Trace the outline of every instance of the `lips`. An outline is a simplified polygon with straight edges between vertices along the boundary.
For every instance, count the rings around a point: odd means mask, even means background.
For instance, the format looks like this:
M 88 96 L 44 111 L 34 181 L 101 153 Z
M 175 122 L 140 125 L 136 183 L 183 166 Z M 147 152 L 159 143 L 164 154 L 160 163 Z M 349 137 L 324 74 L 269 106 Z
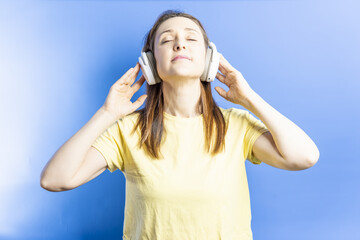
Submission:
M 190 57 L 189 57 L 185 55 L 177 55 L 176 57 L 171 60 L 174 61 L 180 59 L 184 59 L 191 60 Z

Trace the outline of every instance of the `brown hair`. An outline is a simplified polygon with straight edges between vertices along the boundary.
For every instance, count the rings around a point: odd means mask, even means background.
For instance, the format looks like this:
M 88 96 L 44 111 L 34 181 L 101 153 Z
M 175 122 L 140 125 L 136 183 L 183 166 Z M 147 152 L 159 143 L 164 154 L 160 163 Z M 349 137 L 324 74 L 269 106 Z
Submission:
M 147 96 L 145 108 L 136 111 L 133 113 L 140 113 L 132 133 L 140 126 L 141 134 L 141 139 L 139 143 L 140 147 L 145 143 L 145 151 L 151 156 L 155 158 L 159 158 L 161 142 L 163 135 L 163 117 L 164 101 L 162 89 L 162 80 L 160 83 L 153 85 L 146 84 L 147 88 Z M 201 81 L 201 92 L 199 109 L 202 109 L 205 137 L 205 150 L 209 153 L 212 145 L 212 149 L 211 155 L 214 155 L 225 149 L 225 136 L 227 129 L 226 123 L 221 111 L 213 99 L 212 95 L 210 82 Z M 156 32 L 161 23 L 173 17 L 185 17 L 190 19 L 199 25 L 203 35 L 206 48 L 208 48 L 209 42 L 206 32 L 200 21 L 191 15 L 177 10 L 167 10 L 160 15 L 153 26 L 145 36 L 146 41 L 142 51 L 150 51 L 154 52 L 154 41 Z M 215 144 L 214 141 L 214 135 L 215 137 Z M 215 147 L 211 144 L 214 143 Z

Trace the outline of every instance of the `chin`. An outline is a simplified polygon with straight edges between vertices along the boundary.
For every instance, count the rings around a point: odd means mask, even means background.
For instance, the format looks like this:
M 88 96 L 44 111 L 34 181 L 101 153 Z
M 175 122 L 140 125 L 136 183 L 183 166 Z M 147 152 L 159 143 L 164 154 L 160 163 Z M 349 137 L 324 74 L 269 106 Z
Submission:
M 202 75 L 202 72 L 198 72 L 200 68 L 194 67 L 189 68 L 189 66 L 184 64 L 183 66 L 180 66 L 180 64 L 177 66 L 172 66 L 166 71 L 162 71 L 158 72 L 161 79 L 165 79 L 182 78 L 199 78 L 200 80 L 200 76 Z
M 197 71 L 191 71 L 191 70 L 187 68 L 182 68 L 184 69 L 177 69 L 172 71 L 167 75 L 171 77 L 171 76 L 175 76 L 190 77 L 194 77 L 198 75 L 199 74 L 195 72 Z

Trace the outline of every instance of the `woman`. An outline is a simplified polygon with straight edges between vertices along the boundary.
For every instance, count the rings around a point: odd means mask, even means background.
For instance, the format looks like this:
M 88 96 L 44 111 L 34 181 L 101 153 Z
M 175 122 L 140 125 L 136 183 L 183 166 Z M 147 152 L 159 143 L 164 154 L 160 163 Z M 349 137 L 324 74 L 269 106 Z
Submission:
M 147 85 L 147 94 L 140 97 L 133 103 L 129 100 L 145 81 L 144 75 L 134 84 L 140 69 L 139 64 L 127 71 L 112 87 L 104 104 L 89 121 L 56 152 L 44 170 L 41 179 L 41 186 L 50 191 L 63 191 L 75 188 L 91 180 L 103 172 L 106 168 L 111 172 L 120 169 L 126 177 L 126 195 L 124 231 L 123 239 L 231 239 L 252 240 L 250 202 L 245 167 L 246 158 L 255 164 L 265 163 L 275 167 L 290 170 L 301 170 L 313 166 L 319 158 L 319 151 L 311 139 L 297 126 L 265 102 L 248 84 L 241 74 L 221 55 L 217 79 L 229 87 L 227 92 L 220 87 L 214 88 L 222 97 L 229 101 L 243 106 L 261 119 L 258 120 L 246 111 L 235 108 L 225 109 L 218 107 L 212 97 L 210 82 L 199 81 L 205 66 L 205 54 L 209 42 L 202 24 L 190 14 L 174 11 L 166 11 L 160 16 L 148 34 L 143 51 L 152 51 L 156 60 L 156 69 L 161 82 L 154 85 Z M 148 98 L 144 109 L 135 111 Z M 173 59 L 179 55 L 187 55 L 187 59 Z

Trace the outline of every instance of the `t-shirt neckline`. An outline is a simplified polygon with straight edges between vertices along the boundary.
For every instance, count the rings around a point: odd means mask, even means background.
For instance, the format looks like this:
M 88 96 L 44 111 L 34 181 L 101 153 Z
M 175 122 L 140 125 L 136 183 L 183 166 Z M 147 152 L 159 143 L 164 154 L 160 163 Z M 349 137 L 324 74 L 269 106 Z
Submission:
M 203 114 L 197 115 L 199 116 L 191 117 L 187 117 L 189 118 L 184 117 L 180 117 L 172 115 L 164 111 L 163 114 L 164 112 L 164 117 L 167 119 L 174 121 L 184 122 L 188 122 L 195 121 L 202 118 L 203 116 Z

